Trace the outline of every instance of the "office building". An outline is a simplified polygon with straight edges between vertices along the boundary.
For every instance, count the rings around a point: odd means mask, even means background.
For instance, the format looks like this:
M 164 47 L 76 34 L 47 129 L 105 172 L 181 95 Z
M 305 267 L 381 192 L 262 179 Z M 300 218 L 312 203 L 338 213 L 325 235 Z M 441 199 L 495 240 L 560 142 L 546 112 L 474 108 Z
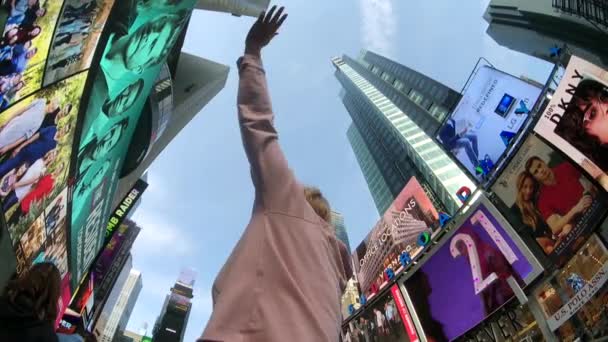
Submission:
M 456 192 L 464 186 L 474 189 L 474 185 L 468 177 L 435 141 L 434 136 L 441 123 L 460 99 L 460 95 L 446 86 L 413 70 L 370 52 L 364 51 L 358 61 L 347 56 L 332 58 L 336 71 L 335 75 L 344 88 L 341 94 L 342 100 L 353 121 L 352 125 L 347 134 L 357 158 L 379 213 L 383 214 L 412 177 L 416 177 L 438 210 L 453 213 L 460 207 L 461 203 Z
M 551 55 L 551 49 L 556 47 L 564 49 L 593 63 L 604 66 L 608 65 L 608 44 L 601 44 L 608 40 L 608 2 L 593 0 L 538 0 L 534 1 L 524 0 L 492 0 L 489 5 L 484 16 L 489 25 L 487 32 L 497 43 L 508 48 L 552 62 L 556 60 Z
M 175 76 L 171 74 L 169 66 L 165 66 L 158 78 L 138 123 L 121 175 L 121 179 L 116 192 L 113 205 L 117 205 L 131 189 L 137 180 L 141 178 L 153 162 L 186 125 L 222 90 L 226 83 L 229 67 L 186 53 L 182 52 L 176 67 Z
M 260 13 L 268 8 L 270 0 L 198 0 L 195 8 L 199 9 L 206 10 L 230 13 L 235 16 L 242 16 L 242 15 L 254 17 L 258 17 Z
M 131 253 L 129 255 L 116 279 L 116 280 L 105 303 L 96 303 L 96 305 L 104 305 L 95 323 L 93 332 L 99 340 L 105 331 L 111 316 L 115 308 L 124 286 L 125 285 L 133 266 Z
M 344 243 L 348 250 L 349 251 L 351 251 L 350 243 L 344 222 L 344 218 L 343 215 L 337 212 L 332 211 L 331 214 L 331 218 L 332 224 L 334 227 L 336 234 L 339 240 L 340 240 Z
M 170 292 L 166 297 L 160 314 L 154 326 L 153 342 L 179 342 L 183 341 L 184 336 L 192 306 L 193 290 L 196 275 L 195 272 L 189 269 L 181 270 L 180 276 Z
M 99 330 L 98 341 L 103 342 L 110 342 L 123 335 L 129 319 L 143 285 L 141 273 L 137 270 L 131 269 L 125 282 L 122 288 L 107 320 L 103 325 L 103 330 Z

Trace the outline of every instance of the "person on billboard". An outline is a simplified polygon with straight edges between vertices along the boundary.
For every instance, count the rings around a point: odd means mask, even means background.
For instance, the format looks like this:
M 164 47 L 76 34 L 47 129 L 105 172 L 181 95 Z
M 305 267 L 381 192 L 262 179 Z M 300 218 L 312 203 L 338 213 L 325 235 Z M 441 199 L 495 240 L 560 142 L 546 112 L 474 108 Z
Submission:
M 16 275 L 9 281 L 0 298 L 0 341 L 41 342 L 58 342 L 54 329 L 55 321 L 58 314 L 58 303 L 61 291 L 61 278 L 60 273 L 56 266 L 51 263 L 37 263 L 18 277 Z
M 23 73 L 27 65 L 32 58 L 37 54 L 38 50 L 36 47 L 32 47 L 31 41 L 29 41 L 24 44 L 19 44 L 14 46 L 10 55 L 3 58 L 0 62 L 0 76 L 7 76 L 16 73 Z
M 59 132 L 56 126 L 51 126 L 44 128 L 42 128 L 28 140 L 14 150 L 12 156 L 8 159 L 0 162 L 0 178 L 4 177 L 8 172 L 27 161 L 31 165 L 37 160 L 44 157 L 48 153 L 55 150 L 59 141 L 61 141 L 71 131 L 71 125 L 67 124 Z
M 11 184 L 7 190 L 11 190 L 5 194 L 5 191 L 0 192 L 3 198 L 3 210 L 6 212 L 14 205 L 21 202 L 34 186 L 46 173 L 47 169 L 47 166 L 55 160 L 45 160 L 44 158 L 38 160 L 31 165 L 25 163 L 19 168 L 15 174 L 17 176 L 16 181 Z M 26 166 L 26 170 L 20 177 L 19 175 L 24 166 Z M 11 175 L 10 171 L 7 176 Z M 56 154 L 50 154 L 53 156 Z
M 540 185 L 530 173 L 524 171 L 518 176 L 516 184 L 517 188 L 516 204 L 522 223 L 532 231 L 532 235 L 543 249 L 546 254 L 551 254 L 558 243 L 554 237 L 551 230 L 545 221 L 537 207 L 536 202 Z M 569 231 L 572 227 L 566 227 L 565 231 Z
M 244 56 L 237 61 L 240 78 L 238 98 L 238 116 L 244 148 L 250 164 L 250 173 L 255 190 L 252 217 L 243 235 L 217 277 L 212 288 L 213 312 L 199 341 L 288 341 L 296 338 L 300 341 L 338 341 L 340 337 L 341 313 L 341 296 L 352 273 L 352 259 L 345 245 L 336 236 L 331 223 L 331 210 L 328 202 L 318 189 L 302 185 L 290 169 L 279 144 L 270 97 L 261 55 L 262 49 L 270 43 L 287 17 L 283 9 L 274 6 L 267 14 L 263 12 L 253 25 L 246 38 Z
M 461 150 L 463 149 L 474 168 L 479 164 L 479 155 L 477 135 L 468 132 L 469 127 L 466 127 L 460 131 L 457 131 L 457 122 L 453 119 L 449 119 L 439 132 L 439 138 L 444 147 L 450 151 L 454 156 Z
M 76 177 L 78 181 L 84 178 L 92 166 L 94 166 L 97 161 L 104 159 L 118 144 L 121 140 L 129 125 L 129 117 L 125 117 L 125 118 L 115 123 L 99 141 L 95 135 L 80 149 L 78 157 L 79 162 L 78 173 Z
M 432 342 L 447 342 L 448 340 L 443 324 L 433 316 L 432 307 L 430 303 L 430 299 L 433 289 L 429 281 L 428 275 L 423 270 L 419 269 L 409 278 L 406 284 L 407 291 L 413 303 L 417 315 L 425 333 L 427 341 Z
M 39 36 L 42 31 L 42 27 L 35 25 L 37 26 L 22 26 L 16 27 L 6 31 L 2 40 L 0 40 L 0 46 L 6 46 L 11 45 L 24 44 L 29 41 Z
M 59 180 L 64 179 L 65 165 L 64 163 L 60 163 L 53 172 L 50 172 L 39 178 L 31 189 L 20 202 L 16 209 L 7 221 L 8 225 L 17 225 L 21 217 L 28 214 L 32 205 L 46 199 L 53 191 Z
M 529 172 L 540 185 L 537 198 L 538 209 L 542 217 L 548 225 L 555 236 L 566 236 L 570 231 L 582 214 L 590 208 L 593 203 L 596 192 L 588 181 L 582 182 L 583 176 L 571 163 L 564 161 L 553 168 L 549 168 L 546 162 L 537 156 L 532 156 L 527 161 L 525 166 L 527 172 Z

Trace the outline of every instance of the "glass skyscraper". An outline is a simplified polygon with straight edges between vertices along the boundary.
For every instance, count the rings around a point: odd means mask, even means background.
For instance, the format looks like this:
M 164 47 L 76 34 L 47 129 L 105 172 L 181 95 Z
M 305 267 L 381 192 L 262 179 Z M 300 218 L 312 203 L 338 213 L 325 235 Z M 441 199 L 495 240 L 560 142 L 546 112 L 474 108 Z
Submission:
M 474 185 L 465 173 L 459 168 L 433 139 L 436 132 L 442 122 L 459 101 L 461 97 L 459 93 L 440 83 L 411 69 L 365 50 L 357 61 L 347 56 L 332 58 L 336 71 L 335 75 L 344 88 L 341 94 L 342 100 L 353 121 L 347 134 L 375 202 L 378 212 L 382 215 L 412 177 L 416 177 L 438 209 L 454 213 L 461 204 L 456 192 L 465 185 L 474 190 Z
M 350 244 L 344 221 L 344 218 L 342 214 L 332 211 L 331 214 L 332 226 L 333 224 L 336 234 L 337 238 L 343 242 L 347 248 L 350 253 L 351 249 Z

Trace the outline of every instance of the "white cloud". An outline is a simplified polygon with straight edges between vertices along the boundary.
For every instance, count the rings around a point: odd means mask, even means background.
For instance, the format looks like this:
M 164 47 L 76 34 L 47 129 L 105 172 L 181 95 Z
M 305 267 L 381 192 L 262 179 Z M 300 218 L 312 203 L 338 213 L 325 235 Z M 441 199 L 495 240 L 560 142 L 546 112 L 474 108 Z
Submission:
M 359 0 L 361 17 L 362 21 L 361 32 L 364 48 L 380 54 L 390 58 L 394 56 L 395 44 L 395 38 L 397 19 L 394 10 L 394 4 L 393 0 Z
M 194 251 L 194 245 L 188 235 L 187 230 L 183 230 L 168 220 L 166 215 L 165 215 L 140 208 L 136 213 L 133 218 L 142 229 L 137 238 L 135 246 L 136 248 L 136 255 L 144 255 L 148 253 L 152 253 L 158 255 L 165 252 L 167 256 L 184 257 L 191 256 Z

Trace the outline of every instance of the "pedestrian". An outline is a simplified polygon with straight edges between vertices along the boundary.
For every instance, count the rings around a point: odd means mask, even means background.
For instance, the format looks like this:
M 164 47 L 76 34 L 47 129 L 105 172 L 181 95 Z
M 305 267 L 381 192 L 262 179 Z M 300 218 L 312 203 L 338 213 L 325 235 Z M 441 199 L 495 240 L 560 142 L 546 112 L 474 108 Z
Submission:
M 57 309 L 60 292 L 61 282 L 59 270 L 52 263 L 40 263 L 33 266 L 21 276 L 10 280 L 0 299 L 0 341 L 39 342 L 57 342 L 58 338 L 54 331 L 54 325 L 58 314 Z
M 331 224 L 329 204 L 318 189 L 303 186 L 289 168 L 279 145 L 277 132 L 273 124 L 274 117 L 260 51 L 276 36 L 287 15 L 283 15 L 284 9 L 275 6 L 266 14 L 262 13 L 251 29 L 246 39 L 245 54 L 237 63 L 240 76 L 238 100 L 239 120 L 244 147 L 251 167 L 250 171 L 255 190 L 255 198 L 251 220 L 242 237 L 220 272 L 212 288 L 213 312 L 200 341 L 336 341 L 340 339 L 341 314 L 340 299 L 351 272 L 351 262 L 345 245 L 337 239 Z

